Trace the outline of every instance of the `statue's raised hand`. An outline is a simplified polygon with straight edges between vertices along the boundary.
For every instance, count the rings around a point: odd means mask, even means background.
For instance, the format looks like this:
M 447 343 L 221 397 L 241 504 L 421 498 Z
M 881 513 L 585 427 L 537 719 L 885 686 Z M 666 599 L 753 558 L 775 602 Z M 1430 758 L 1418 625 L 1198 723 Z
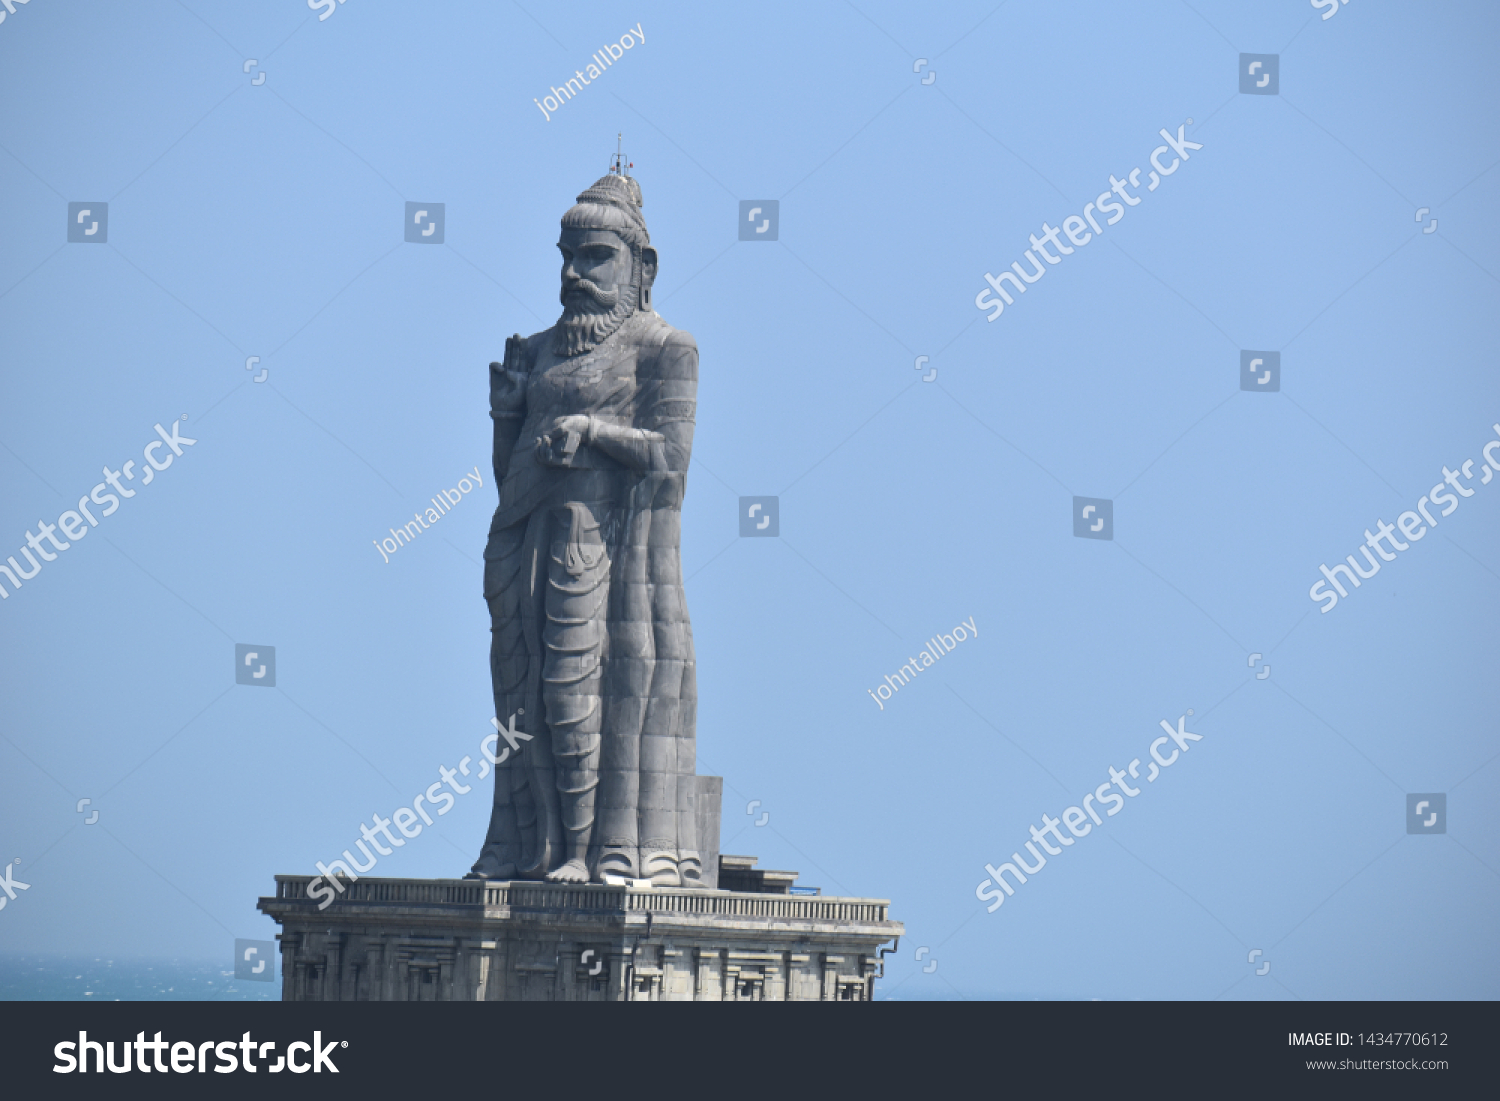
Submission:
M 491 404 L 494 412 L 511 413 L 524 410 L 528 377 L 525 364 L 526 352 L 526 339 L 517 333 L 507 339 L 503 364 L 491 362 L 492 380 Z

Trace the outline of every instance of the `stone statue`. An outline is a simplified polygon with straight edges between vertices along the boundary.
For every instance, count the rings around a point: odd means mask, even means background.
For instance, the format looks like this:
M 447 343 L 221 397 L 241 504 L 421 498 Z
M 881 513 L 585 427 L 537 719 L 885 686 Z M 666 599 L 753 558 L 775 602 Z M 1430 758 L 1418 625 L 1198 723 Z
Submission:
M 642 190 L 617 159 L 616 167 L 578 196 L 561 221 L 561 317 L 549 330 L 506 341 L 504 362 L 489 364 L 494 468 L 500 499 L 485 549 L 484 592 L 492 619 L 491 666 L 496 714 L 532 737 L 496 767 L 493 815 L 484 847 L 469 876 L 488 879 L 530 878 L 569 883 L 601 882 L 606 873 L 684 888 L 701 885 L 703 872 L 695 815 L 695 660 L 680 563 L 680 518 L 694 427 L 698 353 L 693 337 L 668 325 L 651 307 L 651 290 L 659 262 L 644 221 Z

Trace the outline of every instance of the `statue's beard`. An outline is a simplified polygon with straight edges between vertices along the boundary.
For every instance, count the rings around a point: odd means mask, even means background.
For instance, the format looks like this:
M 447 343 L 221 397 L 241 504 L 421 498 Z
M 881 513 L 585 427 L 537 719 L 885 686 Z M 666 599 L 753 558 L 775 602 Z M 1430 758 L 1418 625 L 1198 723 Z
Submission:
M 614 292 L 606 292 L 590 281 L 580 278 L 563 288 L 561 296 L 564 308 L 554 341 L 554 351 L 566 359 L 591 351 L 614 333 L 635 310 L 638 295 L 634 279 L 627 287 Z

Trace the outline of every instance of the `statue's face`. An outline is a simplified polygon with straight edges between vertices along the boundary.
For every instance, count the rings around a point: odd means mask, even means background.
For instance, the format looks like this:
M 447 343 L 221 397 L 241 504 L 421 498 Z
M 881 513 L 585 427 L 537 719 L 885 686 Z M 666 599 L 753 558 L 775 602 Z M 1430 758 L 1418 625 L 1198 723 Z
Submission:
M 561 297 L 565 307 L 578 312 L 607 312 L 631 286 L 633 259 L 631 250 L 622 238 L 610 230 L 563 227 L 558 245 L 563 258 Z

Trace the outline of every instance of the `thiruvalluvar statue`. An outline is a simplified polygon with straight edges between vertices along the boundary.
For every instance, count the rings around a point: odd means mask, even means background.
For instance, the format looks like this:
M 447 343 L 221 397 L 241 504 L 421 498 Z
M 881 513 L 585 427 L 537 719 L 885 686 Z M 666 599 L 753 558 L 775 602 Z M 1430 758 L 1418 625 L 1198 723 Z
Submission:
M 492 620 L 491 668 L 496 715 L 530 736 L 496 766 L 493 815 L 482 853 L 469 875 L 486 879 L 540 879 L 568 883 L 602 882 L 606 875 L 649 880 L 660 886 L 697 886 L 703 874 L 694 810 L 696 690 L 694 647 L 684 595 L 680 553 L 680 520 L 694 429 L 698 354 L 694 337 L 669 325 L 653 310 L 651 294 L 659 263 L 644 221 L 641 186 L 619 165 L 579 195 L 560 225 L 562 317 L 544 332 L 507 339 L 503 362 L 489 364 L 494 470 L 499 497 L 484 556 L 484 594 Z

